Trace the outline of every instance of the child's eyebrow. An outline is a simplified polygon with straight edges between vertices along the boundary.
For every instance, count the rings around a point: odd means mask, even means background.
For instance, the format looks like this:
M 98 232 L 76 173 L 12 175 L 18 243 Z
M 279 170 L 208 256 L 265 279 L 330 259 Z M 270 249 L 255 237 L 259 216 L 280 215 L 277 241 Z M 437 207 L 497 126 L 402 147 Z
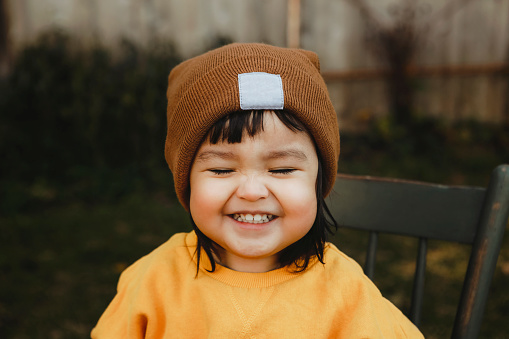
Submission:
M 306 161 L 308 158 L 304 152 L 300 150 L 294 149 L 289 149 L 285 150 L 281 150 L 273 151 L 269 152 L 267 156 L 264 158 L 269 159 L 274 159 L 291 157 L 296 158 L 299 160 Z
M 195 161 L 205 161 L 215 157 L 228 160 L 229 159 L 234 159 L 239 157 L 232 152 L 219 151 L 213 150 L 208 150 L 210 151 L 205 151 L 197 155 Z

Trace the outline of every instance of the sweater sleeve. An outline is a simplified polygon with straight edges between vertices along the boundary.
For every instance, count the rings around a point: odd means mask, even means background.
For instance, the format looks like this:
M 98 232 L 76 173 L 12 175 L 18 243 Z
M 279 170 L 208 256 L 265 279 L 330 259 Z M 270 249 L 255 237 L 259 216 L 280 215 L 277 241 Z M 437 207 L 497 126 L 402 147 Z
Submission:
M 147 315 L 137 308 L 138 303 L 134 302 L 139 297 L 137 283 L 137 279 L 141 268 L 139 263 L 135 263 L 123 272 L 119 280 L 116 295 L 100 318 L 97 324 L 91 333 L 91 338 L 96 339 L 112 339 L 116 338 L 137 339 L 145 338 L 145 332 L 147 324 Z
M 414 339 L 423 338 L 423 336 L 417 327 L 394 305 L 388 300 L 382 296 L 379 290 L 362 272 L 362 270 L 358 264 L 343 254 L 339 253 L 342 258 L 341 263 L 342 269 L 338 270 L 342 276 L 341 282 L 342 287 L 338 289 L 342 306 L 336 317 L 336 333 L 342 334 L 338 337 L 347 338 L 359 337 L 366 338 L 405 338 Z
M 125 339 L 160 338 L 164 337 L 166 313 L 169 309 L 164 306 L 165 301 L 174 312 L 174 302 L 167 302 L 167 291 L 179 290 L 173 284 L 175 277 L 180 276 L 184 269 L 175 267 L 175 262 L 184 267 L 187 274 L 190 268 L 194 272 L 188 248 L 185 242 L 187 233 L 179 233 L 174 235 L 166 242 L 130 266 L 121 274 L 117 288 L 117 293 L 90 334 L 92 339 Z

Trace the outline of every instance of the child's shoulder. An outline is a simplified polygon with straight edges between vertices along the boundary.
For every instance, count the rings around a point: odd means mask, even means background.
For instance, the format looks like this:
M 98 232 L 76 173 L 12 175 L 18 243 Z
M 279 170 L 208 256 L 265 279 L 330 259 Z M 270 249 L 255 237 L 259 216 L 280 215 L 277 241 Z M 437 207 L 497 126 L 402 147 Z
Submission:
M 186 256 L 189 252 L 189 247 L 196 247 L 196 243 L 191 240 L 191 233 L 177 233 L 173 235 L 165 242 L 148 254 L 137 260 L 135 264 L 139 262 L 157 262 L 161 260 L 167 261 L 173 252 L 174 254 Z
M 125 281 L 130 281 L 150 278 L 153 274 L 160 274 L 160 272 L 169 271 L 177 269 L 193 269 L 193 256 L 196 248 L 196 244 L 193 240 L 192 233 L 177 233 L 165 242 L 148 254 L 139 259 L 122 272 L 120 282 Z
M 348 316 L 351 323 L 351 328 L 362 328 L 366 330 L 373 325 L 381 332 L 391 334 L 387 337 L 408 338 L 422 338 L 422 334 L 419 331 L 390 301 L 383 297 L 379 290 L 373 283 L 364 273 L 362 267 L 354 260 L 341 251 L 334 244 L 328 244 L 325 254 L 325 266 L 324 272 L 327 276 L 324 283 L 328 285 L 323 289 L 328 291 L 327 297 L 334 303 L 341 306 L 340 312 Z M 377 333 L 373 328 L 373 333 Z M 357 333 L 354 337 L 359 337 Z
M 339 275 L 344 277 L 345 272 L 350 274 L 348 275 L 352 275 L 360 277 L 364 276 L 363 270 L 359 264 L 353 259 L 340 250 L 335 245 L 331 243 L 327 243 L 325 254 L 325 266 L 328 265 L 330 270 L 334 272 L 335 271 Z
M 314 265 L 319 267 L 321 266 L 324 268 L 319 270 L 320 280 L 323 281 L 324 288 L 330 288 L 333 290 L 332 294 L 337 294 L 337 296 L 342 298 L 345 292 L 348 294 L 354 290 L 362 294 L 367 293 L 377 297 L 381 297 L 380 292 L 370 279 L 365 275 L 363 269 L 356 261 L 340 250 L 333 243 L 328 243 L 324 254 L 324 265 L 323 265 Z

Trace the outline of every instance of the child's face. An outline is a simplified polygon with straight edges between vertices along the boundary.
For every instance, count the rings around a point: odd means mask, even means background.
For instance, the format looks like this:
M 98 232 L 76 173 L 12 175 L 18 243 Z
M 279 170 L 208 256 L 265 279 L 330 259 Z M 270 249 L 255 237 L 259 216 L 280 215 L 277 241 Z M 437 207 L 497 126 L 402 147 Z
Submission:
M 318 160 L 314 145 L 307 133 L 290 131 L 273 113 L 265 113 L 264 118 L 264 130 L 253 137 L 244 136 L 241 143 L 229 144 L 223 141 L 213 145 L 206 141 L 199 148 L 190 172 L 190 209 L 194 222 L 203 233 L 222 248 L 221 257 L 221 264 L 238 271 L 251 272 L 265 272 L 278 267 L 278 252 L 302 238 L 310 230 L 316 217 L 317 207 L 315 188 L 318 169 Z

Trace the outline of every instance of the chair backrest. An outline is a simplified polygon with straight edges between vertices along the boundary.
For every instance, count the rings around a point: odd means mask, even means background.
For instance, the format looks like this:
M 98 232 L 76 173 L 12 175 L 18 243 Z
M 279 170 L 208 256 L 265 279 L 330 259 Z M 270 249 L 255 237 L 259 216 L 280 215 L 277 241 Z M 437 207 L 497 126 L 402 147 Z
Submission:
M 370 231 L 370 236 L 364 270 L 368 277 L 373 278 L 378 233 L 388 233 L 411 236 L 420 239 L 413 286 L 410 319 L 419 327 L 422 306 L 427 247 L 427 239 L 437 239 L 473 245 L 453 329 L 453 338 L 477 338 L 479 332 L 490 285 L 495 268 L 509 214 L 509 165 L 500 165 L 493 171 L 488 188 L 440 185 L 394 179 L 388 179 L 360 176 L 338 175 L 334 190 L 328 199 L 328 205 L 339 226 Z

